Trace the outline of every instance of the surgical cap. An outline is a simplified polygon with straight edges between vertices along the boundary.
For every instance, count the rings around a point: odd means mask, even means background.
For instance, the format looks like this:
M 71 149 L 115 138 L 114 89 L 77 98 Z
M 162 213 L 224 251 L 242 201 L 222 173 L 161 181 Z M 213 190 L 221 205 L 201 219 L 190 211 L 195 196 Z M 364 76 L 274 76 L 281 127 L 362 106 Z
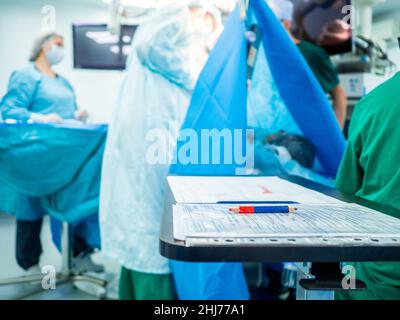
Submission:
M 210 5 L 208 1 L 206 0 L 191 0 L 188 2 L 188 6 L 191 8 L 195 8 L 197 7 L 202 8 L 206 7 Z
M 292 2 L 288 0 L 267 0 L 267 2 L 270 7 L 279 20 L 287 20 L 292 21 L 294 9 L 294 6 Z
M 209 12 L 216 22 L 217 26 L 217 28 L 222 25 L 222 17 L 221 13 L 215 6 L 211 5 L 208 1 L 204 0 L 193 0 L 189 1 L 188 6 L 190 8 L 202 8 Z
M 53 31 L 47 31 L 39 34 L 35 39 L 32 46 L 31 52 L 29 57 L 29 61 L 35 61 L 38 57 L 42 50 L 43 45 L 49 40 L 55 37 L 60 35 Z

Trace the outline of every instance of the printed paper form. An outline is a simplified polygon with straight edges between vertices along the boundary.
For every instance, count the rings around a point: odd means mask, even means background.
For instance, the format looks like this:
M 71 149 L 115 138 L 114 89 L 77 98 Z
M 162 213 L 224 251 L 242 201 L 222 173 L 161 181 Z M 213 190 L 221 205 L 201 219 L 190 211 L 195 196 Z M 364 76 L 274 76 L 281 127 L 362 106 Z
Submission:
M 230 205 L 212 204 L 176 204 L 173 209 L 174 219 L 174 238 L 184 240 L 189 237 L 193 238 L 200 237 L 204 238 L 213 237 L 239 238 L 244 237 L 299 237 L 303 238 L 318 237 L 330 238 L 335 237 L 395 237 L 400 238 L 400 220 L 370 209 L 354 204 L 342 204 L 338 205 L 328 204 L 322 205 L 306 204 L 298 205 L 298 212 L 289 214 L 270 214 L 242 215 L 227 212 Z
M 175 199 L 177 203 L 215 203 L 223 201 L 293 201 L 301 203 L 341 203 L 341 201 L 318 192 L 311 190 L 277 177 L 207 177 L 175 176 L 169 176 L 167 179 Z

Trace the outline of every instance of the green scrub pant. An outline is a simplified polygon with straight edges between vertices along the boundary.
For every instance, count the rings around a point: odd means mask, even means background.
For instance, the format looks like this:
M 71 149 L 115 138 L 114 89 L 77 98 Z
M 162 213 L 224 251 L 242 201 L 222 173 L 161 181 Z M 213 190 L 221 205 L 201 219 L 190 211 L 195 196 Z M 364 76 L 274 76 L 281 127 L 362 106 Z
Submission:
M 119 284 L 119 300 L 171 300 L 175 299 L 175 295 L 172 278 L 171 274 L 154 274 L 138 272 L 121 267 L 121 270 Z

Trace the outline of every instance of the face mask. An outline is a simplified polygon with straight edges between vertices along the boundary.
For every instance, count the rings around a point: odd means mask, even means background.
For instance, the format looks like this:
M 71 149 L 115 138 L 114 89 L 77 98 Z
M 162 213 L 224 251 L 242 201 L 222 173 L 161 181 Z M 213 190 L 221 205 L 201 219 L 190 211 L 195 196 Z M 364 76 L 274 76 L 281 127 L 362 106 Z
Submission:
M 57 45 L 52 45 L 51 50 L 45 53 L 46 58 L 50 64 L 50 65 L 54 65 L 57 64 L 62 61 L 62 60 L 64 56 L 64 49 Z
M 204 12 L 196 17 L 192 22 L 193 28 L 194 28 L 194 32 L 196 36 L 205 38 L 209 36 L 213 31 L 213 30 L 212 26 L 208 26 L 204 23 L 205 17 L 207 13 L 205 10 Z
M 210 31 L 208 30 L 203 26 L 203 28 L 194 28 L 193 38 L 194 42 L 194 45 L 197 47 L 202 47 L 202 48 L 206 49 L 207 46 L 211 35 Z
M 194 39 L 194 46 L 202 47 L 206 47 L 208 42 L 209 36 L 204 34 L 199 33 L 195 33 L 194 36 L 193 41 Z
M 210 36 L 213 30 L 212 29 L 200 24 L 196 25 L 198 26 L 195 25 L 195 33 L 197 36 L 206 37 Z

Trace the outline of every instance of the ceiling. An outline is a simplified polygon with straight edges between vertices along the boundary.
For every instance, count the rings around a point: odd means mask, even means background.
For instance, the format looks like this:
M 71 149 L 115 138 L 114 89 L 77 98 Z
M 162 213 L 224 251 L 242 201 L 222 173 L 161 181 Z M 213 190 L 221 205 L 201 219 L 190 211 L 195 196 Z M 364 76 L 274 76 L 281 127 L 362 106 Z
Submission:
M 373 10 L 374 14 L 374 18 L 376 18 L 380 19 L 385 17 L 386 16 L 400 16 L 400 1 L 398 0 L 384 0 L 383 2 L 376 5 L 375 5 Z M 87 4 L 89 4 L 97 6 L 107 7 L 107 4 L 102 0 L 68 0 L 78 5 L 83 2 Z M 66 0 L 62 0 L 60 1 L 64 1 Z M 56 0 L 59 1 L 61 0 Z
M 400 1 L 398 0 L 385 0 L 385 1 L 381 3 L 374 6 L 374 13 L 379 15 L 382 14 L 389 13 L 395 11 L 400 11 Z M 80 0 L 74 2 L 84 2 L 96 5 L 105 5 L 103 0 Z M 70 1 L 72 0 L 67 0 Z
M 107 6 L 107 4 L 102 0 L 49 0 L 50 4 L 51 2 L 60 1 L 67 2 L 67 1 L 77 5 L 82 4 L 82 3 L 97 6 L 101 6 L 106 8 Z

